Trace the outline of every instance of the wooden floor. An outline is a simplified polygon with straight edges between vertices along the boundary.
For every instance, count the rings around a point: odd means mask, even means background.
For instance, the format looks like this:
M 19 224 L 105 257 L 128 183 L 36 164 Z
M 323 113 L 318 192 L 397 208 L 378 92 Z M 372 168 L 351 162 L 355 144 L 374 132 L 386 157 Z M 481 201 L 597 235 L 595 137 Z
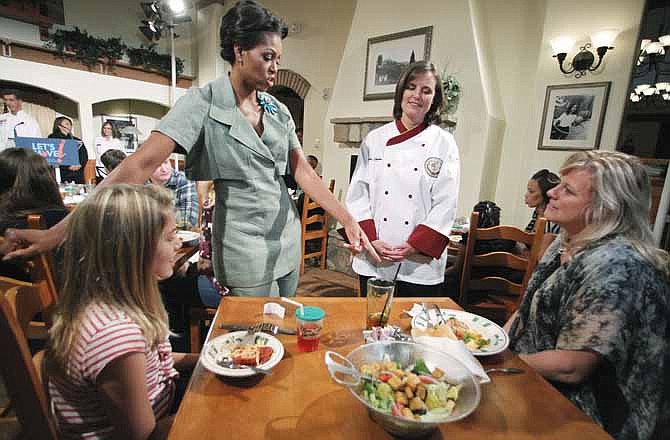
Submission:
M 349 297 L 358 296 L 357 291 L 358 279 L 339 272 L 327 270 L 322 270 L 317 267 L 307 267 L 305 273 L 301 276 L 299 284 L 296 292 L 296 296 L 342 297 Z

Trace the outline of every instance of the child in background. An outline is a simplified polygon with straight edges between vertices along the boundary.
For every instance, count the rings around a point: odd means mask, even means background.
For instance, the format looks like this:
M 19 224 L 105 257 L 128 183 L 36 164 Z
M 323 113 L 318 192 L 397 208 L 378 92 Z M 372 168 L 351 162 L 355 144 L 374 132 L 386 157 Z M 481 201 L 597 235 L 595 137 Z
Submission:
M 167 314 L 161 300 L 157 282 L 172 275 L 176 250 L 181 246 L 176 234 L 174 203 L 169 190 L 153 185 L 117 185 L 98 189 L 72 212 L 65 243 L 64 283 L 45 354 L 49 395 L 63 438 L 166 438 L 171 419 L 167 418 L 175 395 L 177 369 L 191 369 L 197 361 L 197 355 L 172 353 L 168 338 Z

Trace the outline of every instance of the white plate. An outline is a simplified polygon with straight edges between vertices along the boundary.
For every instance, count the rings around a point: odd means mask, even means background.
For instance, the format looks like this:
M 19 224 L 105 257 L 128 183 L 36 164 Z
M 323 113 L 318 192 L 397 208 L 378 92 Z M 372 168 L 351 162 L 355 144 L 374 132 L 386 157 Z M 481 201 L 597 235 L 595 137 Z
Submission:
M 247 333 L 246 331 L 237 331 L 218 336 L 207 343 L 201 353 L 200 360 L 204 367 L 208 370 L 216 374 L 231 377 L 246 377 L 258 374 L 247 368 L 228 368 L 220 366 L 215 359 L 217 353 L 212 349 L 212 345 L 219 354 L 228 354 L 239 344 L 241 340 Z M 273 336 L 266 333 L 259 332 L 254 335 L 258 338 L 265 338 L 267 342 L 263 343 L 273 348 L 273 353 L 268 361 L 258 366 L 258 368 L 271 369 L 280 362 L 284 354 L 284 348 L 281 342 Z
M 453 317 L 465 323 L 473 330 L 481 334 L 491 341 L 489 345 L 480 349 L 469 350 L 476 356 L 486 356 L 498 354 L 505 350 L 509 344 L 509 337 L 503 328 L 488 319 L 478 315 L 463 311 L 447 309 L 441 309 L 442 315 L 446 318 Z M 425 329 L 428 325 L 424 314 L 420 313 L 413 318 L 411 324 L 413 328 Z M 432 323 L 436 323 L 440 321 L 437 310 L 431 308 L 428 312 Z
M 462 236 L 460 235 L 449 235 L 448 237 L 450 241 L 450 242 L 457 243 L 461 242 L 462 240 Z
M 178 230 L 177 235 L 181 240 L 184 246 L 191 246 L 196 244 L 199 240 L 199 233 L 191 231 L 182 230 Z

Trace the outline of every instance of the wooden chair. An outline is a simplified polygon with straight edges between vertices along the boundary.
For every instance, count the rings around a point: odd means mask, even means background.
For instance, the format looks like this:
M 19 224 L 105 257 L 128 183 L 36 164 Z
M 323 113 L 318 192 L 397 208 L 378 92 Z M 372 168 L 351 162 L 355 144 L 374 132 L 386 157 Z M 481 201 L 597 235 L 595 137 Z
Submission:
M 301 218 L 301 246 L 302 256 L 301 260 L 300 275 L 304 274 L 305 268 L 304 264 L 306 259 L 318 257 L 320 262 L 320 267 L 322 270 L 326 268 L 327 244 L 329 215 L 323 210 L 319 204 L 315 202 L 305 193 L 302 209 Z M 306 249 L 307 242 L 313 240 L 321 240 L 319 251 L 308 252 Z M 335 179 L 330 179 L 328 188 L 333 194 L 335 183 Z M 314 230 L 309 229 L 310 224 L 321 223 L 320 229 Z M 318 208 L 324 214 L 310 212 Z
M 37 312 L 43 312 L 52 305 L 41 296 L 38 288 L 34 284 L 0 277 L 0 287 L 2 291 L 0 295 L 0 344 L 3 348 L 3 360 L 0 364 L 0 371 L 12 402 L 12 406 L 21 426 L 21 438 L 54 440 L 58 438 L 56 425 L 50 414 L 46 391 L 41 379 L 40 367 L 42 359 L 41 352 L 31 359 L 24 328 L 28 327 L 30 320 Z
M 470 221 L 470 229 L 467 242 L 462 251 L 464 255 L 460 283 L 459 304 L 466 310 L 479 314 L 499 323 L 504 323 L 518 307 L 523 297 L 527 283 L 537 263 L 545 228 L 545 218 L 539 218 L 536 224 L 536 233 L 529 233 L 512 226 L 498 226 L 484 229 L 478 228 L 479 213 L 473 211 Z M 476 242 L 480 240 L 491 240 L 494 239 L 512 240 L 526 245 L 529 249 L 527 255 L 518 255 L 511 252 L 491 252 L 480 255 L 474 253 Z M 515 274 L 520 276 L 515 280 L 510 278 Z M 487 270 L 493 271 L 491 275 L 485 274 Z M 517 282 L 521 277 L 521 283 Z

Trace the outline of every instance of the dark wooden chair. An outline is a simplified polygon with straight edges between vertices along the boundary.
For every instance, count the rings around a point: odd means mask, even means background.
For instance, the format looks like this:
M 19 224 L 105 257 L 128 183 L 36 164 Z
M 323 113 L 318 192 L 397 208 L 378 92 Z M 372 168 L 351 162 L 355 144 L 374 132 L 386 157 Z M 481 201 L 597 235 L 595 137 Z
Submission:
M 58 438 L 56 425 L 50 414 L 47 395 L 41 377 L 42 352 L 38 353 L 33 360 L 30 353 L 24 328 L 28 327 L 31 319 L 37 313 L 46 311 L 52 304 L 40 294 L 40 288 L 34 284 L 0 277 L 0 287 L 2 291 L 0 295 L 0 344 L 3 348 L 3 359 L 0 363 L 0 370 L 11 401 L 11 406 L 20 425 L 21 438 L 50 440 Z
M 329 216 L 318 203 L 314 201 L 305 193 L 301 216 L 301 246 L 302 256 L 301 260 L 300 275 L 304 274 L 305 268 L 305 259 L 319 258 L 319 265 L 322 270 L 326 268 L 328 225 Z M 320 246 L 318 250 L 307 250 L 308 242 L 320 239 Z M 334 191 L 335 179 L 330 179 L 328 187 L 331 193 Z M 320 224 L 319 229 L 313 229 L 309 227 L 314 224 Z
M 523 297 L 527 283 L 538 261 L 543 240 L 546 220 L 540 217 L 536 224 L 536 233 L 528 233 L 514 226 L 498 226 L 490 228 L 478 228 L 479 213 L 473 211 L 470 221 L 470 229 L 466 245 L 462 248 L 463 256 L 463 263 L 460 282 L 459 303 L 465 310 L 484 316 L 500 324 L 504 323 L 518 307 Z M 528 251 L 522 255 L 511 252 L 497 251 L 476 255 L 475 248 L 478 240 L 509 240 L 526 245 Z

